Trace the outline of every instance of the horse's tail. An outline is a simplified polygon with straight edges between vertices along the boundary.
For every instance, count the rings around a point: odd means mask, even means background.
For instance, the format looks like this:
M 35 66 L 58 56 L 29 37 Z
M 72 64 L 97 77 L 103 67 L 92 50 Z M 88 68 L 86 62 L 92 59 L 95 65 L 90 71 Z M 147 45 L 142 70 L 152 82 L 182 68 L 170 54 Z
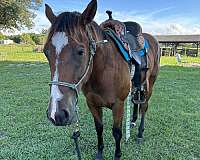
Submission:
M 156 80 L 159 70 L 160 66 L 160 62 L 161 50 L 158 42 L 157 39 L 150 34 L 145 33 L 143 34 L 145 38 L 146 40 L 147 38 L 149 45 L 149 53 L 146 53 L 150 55 L 148 56 L 153 56 L 153 58 L 150 58 L 151 60 L 152 65 L 149 66 L 151 66 L 150 70 L 152 71 L 146 73 L 149 75 L 146 75 L 146 88 L 148 93 L 150 90 L 149 78 L 152 77 L 154 77 Z
M 154 38 L 157 44 L 157 52 L 156 56 L 157 54 L 156 61 L 156 63 L 157 61 L 160 67 L 160 61 L 161 53 L 161 49 L 159 43 L 156 38 Z

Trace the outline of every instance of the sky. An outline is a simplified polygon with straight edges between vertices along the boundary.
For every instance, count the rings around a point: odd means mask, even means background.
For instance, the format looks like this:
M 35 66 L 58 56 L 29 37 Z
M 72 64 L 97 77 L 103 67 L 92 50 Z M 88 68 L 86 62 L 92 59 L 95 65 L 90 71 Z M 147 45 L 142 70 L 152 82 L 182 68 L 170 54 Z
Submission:
M 139 23 L 142 27 L 144 32 L 150 33 L 154 35 L 181 34 L 200 34 L 200 0 L 122 0 L 98 0 L 98 6 L 97 13 L 94 20 L 99 24 L 107 19 L 106 10 L 112 10 L 113 14 L 113 18 L 122 21 L 134 21 Z M 32 30 L 23 30 L 26 32 L 34 32 L 39 33 L 44 28 L 49 28 L 50 24 L 44 13 L 44 5 L 45 3 L 49 4 L 56 15 L 57 15 L 65 11 L 74 11 L 83 12 L 90 0 L 43 0 L 43 3 L 40 9 L 36 11 L 37 17 L 34 19 L 35 25 Z

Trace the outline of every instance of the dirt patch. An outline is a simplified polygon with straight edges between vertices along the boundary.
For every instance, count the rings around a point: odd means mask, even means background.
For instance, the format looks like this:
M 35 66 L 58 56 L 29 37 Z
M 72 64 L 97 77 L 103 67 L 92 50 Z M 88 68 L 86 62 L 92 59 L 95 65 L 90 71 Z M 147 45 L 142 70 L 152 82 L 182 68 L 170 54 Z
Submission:
M 183 64 L 183 66 L 190 67 L 195 67 L 200 68 L 200 63 L 185 63 L 187 64 Z
M 42 66 L 45 64 L 37 63 L 16 63 L 18 64 L 14 63 L 12 63 L 7 66 L 9 67 L 22 67 L 35 66 Z

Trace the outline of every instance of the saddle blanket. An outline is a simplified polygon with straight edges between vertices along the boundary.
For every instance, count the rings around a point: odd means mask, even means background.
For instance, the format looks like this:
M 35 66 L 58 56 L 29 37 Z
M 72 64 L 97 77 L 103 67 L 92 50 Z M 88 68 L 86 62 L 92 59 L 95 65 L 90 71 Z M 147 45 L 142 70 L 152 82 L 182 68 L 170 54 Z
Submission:
M 131 45 L 132 43 L 133 37 L 132 39 L 133 35 L 129 33 L 128 32 L 125 36 L 128 42 L 129 46 L 130 49 L 128 51 L 126 48 L 123 41 L 119 38 L 113 30 L 109 28 L 105 29 L 106 36 L 107 35 L 113 40 L 120 52 L 125 61 L 128 61 L 126 62 L 130 63 L 131 59 L 135 59 L 135 61 L 139 64 L 141 64 L 141 58 L 142 56 L 146 56 L 146 54 L 148 51 L 149 46 L 147 41 L 145 38 L 145 41 L 143 49 L 139 50 L 140 51 L 135 52 Z

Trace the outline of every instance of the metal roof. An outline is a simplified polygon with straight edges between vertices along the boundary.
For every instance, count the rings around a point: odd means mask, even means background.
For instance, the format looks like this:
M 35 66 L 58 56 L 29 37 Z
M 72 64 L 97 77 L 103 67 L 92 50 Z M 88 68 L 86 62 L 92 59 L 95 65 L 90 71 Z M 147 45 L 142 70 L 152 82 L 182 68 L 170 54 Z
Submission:
M 156 35 L 155 38 L 161 43 L 191 43 L 200 42 L 200 35 Z

